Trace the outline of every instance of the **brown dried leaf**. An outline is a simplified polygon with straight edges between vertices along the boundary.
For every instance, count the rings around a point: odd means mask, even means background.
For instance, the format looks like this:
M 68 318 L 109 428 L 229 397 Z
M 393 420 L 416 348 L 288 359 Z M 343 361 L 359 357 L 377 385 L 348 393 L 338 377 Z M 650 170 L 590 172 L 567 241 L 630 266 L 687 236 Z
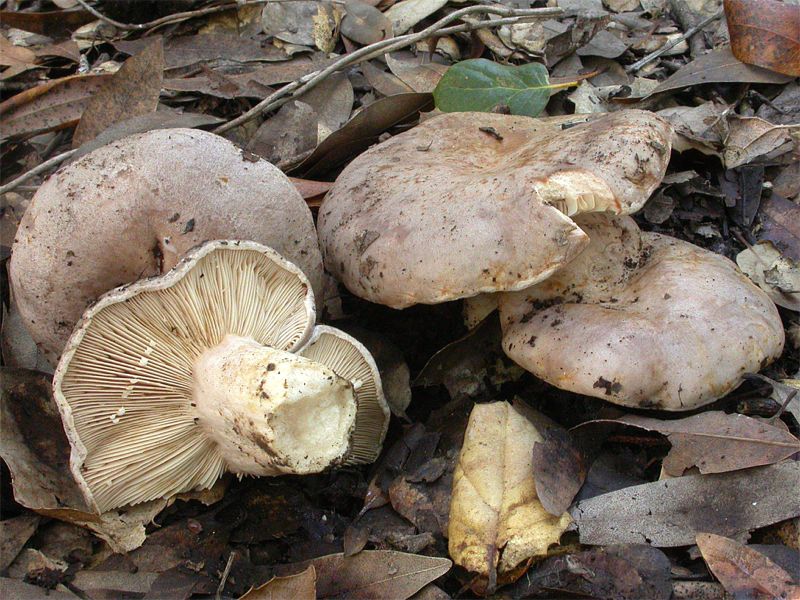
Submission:
M 648 543 L 658 548 L 694 545 L 696 533 L 712 531 L 721 535 L 734 536 L 744 535 L 748 531 L 800 515 L 800 501 L 795 490 L 800 489 L 800 463 L 790 462 L 720 474 L 684 476 L 630 487 L 578 502 L 572 512 L 578 528 L 581 543 L 596 545 L 624 543 Z
M 762 225 L 762 231 L 759 239 L 771 241 L 780 251 L 783 255 L 796 261 L 800 261 L 800 205 L 774 194 L 762 200 L 759 213 Z
M 395 55 L 389 54 L 385 55 L 387 65 L 394 75 L 415 92 L 426 93 L 433 92 L 442 77 L 449 67 L 445 65 L 432 62 L 423 62 L 417 57 L 410 53 L 396 53 Z
M 5 571 L 14 560 L 24 546 L 36 530 L 40 520 L 39 516 L 33 515 L 25 514 L 20 516 L 0 521 L 0 571 Z
M 0 115 L 3 119 L 2 137 L 28 136 L 69 127 L 77 123 L 93 95 L 99 91 L 111 75 L 76 75 L 50 81 L 15 95 L 0 104 Z
M 735 115 L 730 117 L 728 123 L 729 133 L 725 141 L 723 156 L 726 167 L 730 169 L 759 160 L 759 162 L 769 161 L 790 151 L 795 147 L 795 137 L 800 131 L 800 125 L 775 125 L 757 117 L 740 117 Z
M 543 440 L 536 427 L 525 413 L 531 411 L 522 405 L 514 406 L 504 402 L 475 405 L 471 412 L 454 478 L 448 532 L 450 554 L 456 563 L 489 579 L 490 589 L 496 578 L 528 558 L 545 555 L 550 545 L 556 544 L 571 521 L 567 512 L 558 517 L 547 514 L 537 496 L 532 469 L 532 453 L 534 444 Z
M 4 35 L 0 35 L 0 66 L 12 66 L 33 67 L 36 60 L 36 55 L 30 49 L 12 44 Z
M 4 25 L 53 37 L 63 33 L 73 31 L 79 27 L 96 19 L 90 12 L 82 10 L 62 11 L 32 12 L 10 11 L 6 10 L 0 11 L 0 20 Z
M 551 515 L 560 515 L 565 512 L 580 489 L 587 475 L 587 466 L 583 455 L 578 449 L 567 431 L 556 426 L 541 430 L 543 440 L 534 444 L 532 462 L 536 491 L 542 505 Z
M 772 599 L 777 598 L 791 599 L 800 597 L 800 586 L 794 585 L 790 575 L 766 556 L 732 539 L 710 533 L 699 533 L 696 538 L 697 544 L 709 568 L 723 585 L 726 591 L 738 598 Z
M 266 583 L 249 591 L 242 596 L 240 600 L 280 600 L 284 599 L 307 600 L 316 600 L 316 582 L 317 576 L 313 563 L 305 570 L 297 574 L 283 577 L 275 577 Z
M 91 99 L 83 114 L 73 137 L 72 147 L 76 148 L 92 139 L 109 127 L 121 121 L 154 112 L 157 106 L 163 79 L 164 61 L 162 38 L 157 38 L 142 52 L 126 60 L 120 68 Z
M 681 68 L 651 92 L 648 96 L 663 92 L 682 89 L 694 85 L 709 83 L 766 83 L 777 84 L 786 83 L 791 80 L 791 76 L 779 74 L 759 67 L 746 64 L 734 57 L 729 47 L 725 46 L 716 49 L 699 57 Z
M 776 463 L 800 451 L 800 441 L 787 431 L 770 425 L 763 421 L 739 414 L 729 414 L 719 411 L 711 411 L 680 419 L 667 421 L 639 416 L 622 417 L 619 421 L 651 431 L 657 431 L 667 436 L 673 447 L 663 462 L 663 468 L 670 476 L 679 477 L 690 467 L 697 466 L 701 473 L 719 473 Z
M 591 549 L 581 552 L 549 558 L 527 572 L 508 592 L 511 597 L 520 598 L 544 596 L 550 597 L 554 590 L 558 590 L 560 596 L 567 594 L 571 597 L 612 598 L 620 600 L 669 600 L 672 594 L 671 566 L 668 558 L 662 551 L 644 544 L 616 545 Z
M 410 597 L 427 584 L 448 572 L 453 562 L 445 558 L 431 557 L 392 551 L 366 550 L 348 558 L 341 553 L 333 554 L 317 558 L 297 564 L 280 566 L 275 570 L 281 575 L 296 573 L 313 564 L 317 574 L 316 591 L 319 598 L 346 598 L 350 600 L 377 600 L 389 597 L 400 600 Z
M 741 61 L 795 77 L 800 76 L 800 6 L 773 0 L 724 0 L 724 6 L 730 37 L 732 53 Z
M 175 69 L 223 59 L 227 62 L 235 62 L 239 63 L 285 61 L 288 57 L 286 53 L 271 45 L 262 46 L 260 42 L 239 35 L 235 33 L 216 32 L 216 33 L 190 35 L 173 37 L 165 42 L 164 51 L 165 65 L 167 69 Z M 136 40 L 113 41 L 114 46 L 121 51 L 134 56 L 142 52 L 151 42 L 151 38 L 143 38 Z
M 329 136 L 295 169 L 296 173 L 308 178 L 319 178 L 323 175 L 337 169 L 352 157 L 372 145 L 383 132 L 396 125 L 409 122 L 417 117 L 420 111 L 433 107 L 433 100 L 431 94 L 418 94 L 400 94 L 379 100 L 371 104 L 353 117 L 340 129 Z

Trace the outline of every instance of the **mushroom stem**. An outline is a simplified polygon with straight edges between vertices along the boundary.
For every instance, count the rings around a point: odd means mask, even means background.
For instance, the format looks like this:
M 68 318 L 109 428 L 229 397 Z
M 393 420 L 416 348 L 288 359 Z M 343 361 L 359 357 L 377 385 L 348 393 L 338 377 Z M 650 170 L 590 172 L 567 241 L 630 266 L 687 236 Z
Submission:
M 196 422 L 217 444 L 229 470 L 236 473 L 261 476 L 288 473 L 302 474 L 318 472 L 345 460 L 354 426 L 357 406 L 353 385 L 322 364 L 285 351 L 262 345 L 250 338 L 229 334 L 217 345 L 203 352 L 195 361 L 193 371 L 193 408 L 196 412 Z

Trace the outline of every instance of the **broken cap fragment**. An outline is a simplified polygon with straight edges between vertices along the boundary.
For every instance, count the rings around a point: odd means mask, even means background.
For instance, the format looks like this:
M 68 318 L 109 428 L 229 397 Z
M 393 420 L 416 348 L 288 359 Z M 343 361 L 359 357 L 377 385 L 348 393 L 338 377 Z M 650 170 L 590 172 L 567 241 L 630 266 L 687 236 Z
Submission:
M 253 242 L 215 241 L 196 248 L 169 273 L 109 292 L 87 311 L 69 341 L 54 376 L 54 393 L 72 449 L 71 469 L 90 505 L 99 511 L 210 487 L 224 471 L 259 476 L 319 472 L 334 465 L 372 462 L 379 453 L 390 415 L 372 357 L 355 339 L 333 328 L 315 325 L 314 297 L 308 280 L 298 268 L 271 249 Z
M 628 110 L 563 128 L 545 120 L 489 113 L 450 113 L 433 118 L 368 150 L 350 163 L 333 185 L 320 208 L 318 226 L 325 265 L 356 296 L 399 309 L 419 303 L 433 304 L 489 292 L 523 289 L 541 281 L 576 257 L 589 240 L 569 216 L 586 211 L 634 212 L 640 208 L 663 177 L 670 155 L 671 127 L 650 112 Z
M 683 241 L 655 233 L 641 232 L 631 217 L 589 214 L 579 216 L 575 221 L 591 237 L 591 243 L 573 262 L 544 282 L 524 291 L 498 294 L 505 353 L 521 366 L 556 387 L 627 406 L 677 411 L 693 409 L 723 396 L 740 384 L 745 373 L 756 372 L 781 355 L 784 342 L 783 324 L 773 302 L 726 258 Z

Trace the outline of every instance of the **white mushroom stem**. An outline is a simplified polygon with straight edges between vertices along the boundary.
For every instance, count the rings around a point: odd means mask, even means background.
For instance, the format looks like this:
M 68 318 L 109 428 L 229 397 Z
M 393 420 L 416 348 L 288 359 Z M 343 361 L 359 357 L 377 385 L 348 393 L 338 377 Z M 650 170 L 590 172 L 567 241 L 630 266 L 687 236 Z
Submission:
M 216 442 L 229 470 L 237 473 L 261 476 L 288 473 L 302 474 L 320 471 L 344 460 L 349 449 L 357 408 L 354 386 L 323 364 L 284 351 L 262 345 L 252 339 L 228 334 L 219 344 L 203 352 L 194 363 L 193 375 L 194 383 L 192 408 L 196 411 L 198 425 Z

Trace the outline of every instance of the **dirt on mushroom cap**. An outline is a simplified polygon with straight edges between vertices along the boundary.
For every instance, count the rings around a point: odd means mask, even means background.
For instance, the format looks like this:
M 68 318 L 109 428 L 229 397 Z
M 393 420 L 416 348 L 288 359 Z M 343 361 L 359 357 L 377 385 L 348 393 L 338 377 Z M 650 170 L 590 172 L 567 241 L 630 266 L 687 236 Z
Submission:
M 400 309 L 418 303 L 437 303 L 487 292 L 523 289 L 545 278 L 575 257 L 587 243 L 586 237 L 565 213 L 599 210 L 630 213 L 641 207 L 663 176 L 669 158 L 671 129 L 663 120 L 643 111 L 623 111 L 563 129 L 544 120 L 485 113 L 453 113 L 436 117 L 369 150 L 354 160 L 342 173 L 321 206 L 318 225 L 326 267 L 357 296 Z
M 305 271 L 317 293 L 322 291 L 321 257 L 310 210 L 287 178 L 277 168 L 258 158 L 251 159 L 226 139 L 200 130 L 167 129 L 131 136 L 102 147 L 56 173 L 40 187 L 20 225 L 13 249 L 10 270 L 13 290 L 27 328 L 54 363 L 85 308 L 100 295 L 120 285 L 165 272 L 189 249 L 208 239 L 248 239 L 271 246 Z

